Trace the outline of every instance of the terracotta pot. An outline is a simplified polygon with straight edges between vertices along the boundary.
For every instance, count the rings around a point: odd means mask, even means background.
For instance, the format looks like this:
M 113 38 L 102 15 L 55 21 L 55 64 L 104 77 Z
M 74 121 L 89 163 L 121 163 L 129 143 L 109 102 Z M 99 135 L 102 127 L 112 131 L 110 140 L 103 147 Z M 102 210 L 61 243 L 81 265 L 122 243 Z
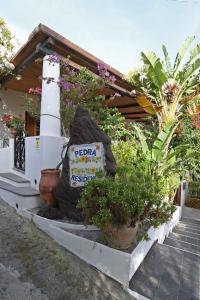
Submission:
M 128 227 L 124 225 L 125 226 L 116 227 L 111 224 L 106 224 L 102 230 L 105 234 L 107 239 L 108 245 L 114 248 L 122 250 L 128 249 L 136 238 L 136 236 L 138 228 L 138 224 L 137 223 L 135 227 Z
M 59 181 L 61 171 L 58 169 L 45 169 L 41 171 L 41 177 L 39 185 L 40 196 L 41 198 L 47 205 L 52 206 L 55 202 L 55 200 L 53 194 L 53 190 L 57 185 Z

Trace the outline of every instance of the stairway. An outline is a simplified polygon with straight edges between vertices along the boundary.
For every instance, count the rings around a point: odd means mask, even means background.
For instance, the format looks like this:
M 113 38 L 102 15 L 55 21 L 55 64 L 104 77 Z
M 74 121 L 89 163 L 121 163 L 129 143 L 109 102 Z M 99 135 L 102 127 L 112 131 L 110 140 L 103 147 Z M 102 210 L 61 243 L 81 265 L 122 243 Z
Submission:
M 31 187 L 31 185 L 30 181 L 21 176 L 9 172 L 7 173 L 0 173 L 0 197 L 6 202 L 13 207 L 21 214 L 23 209 L 29 209 L 34 208 L 39 206 L 40 204 L 39 192 L 35 189 Z
M 165 240 L 164 244 L 180 249 L 184 251 L 187 251 L 194 254 L 199 255 L 200 255 L 200 221 L 192 220 L 184 218 L 177 224 L 177 225 Z
M 200 300 L 200 221 L 186 218 L 182 218 L 181 220 L 165 240 L 163 244 L 155 243 L 138 270 L 130 281 L 130 289 L 149 299 L 156 300 Z

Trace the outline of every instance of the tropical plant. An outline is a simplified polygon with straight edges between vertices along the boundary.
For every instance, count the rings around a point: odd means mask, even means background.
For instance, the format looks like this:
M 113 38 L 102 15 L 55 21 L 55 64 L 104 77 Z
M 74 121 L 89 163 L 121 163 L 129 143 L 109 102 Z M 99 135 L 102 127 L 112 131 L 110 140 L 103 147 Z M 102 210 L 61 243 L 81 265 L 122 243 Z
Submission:
M 147 161 L 148 168 L 153 180 L 157 181 L 160 177 L 163 179 L 168 187 L 168 195 L 171 201 L 175 195 L 175 191 L 178 187 L 181 181 L 185 176 L 188 171 L 187 162 L 189 166 L 190 158 L 197 154 L 196 150 L 191 148 L 189 144 L 183 143 L 177 145 L 172 147 L 170 143 L 172 134 L 176 130 L 176 126 L 174 126 L 173 122 L 169 122 L 163 129 L 163 130 L 159 132 L 157 137 L 151 145 L 147 145 L 146 138 L 141 129 L 136 125 L 134 126 L 135 130 L 135 133 L 140 145 L 142 153 Z
M 182 119 L 181 123 L 178 130 L 171 143 L 172 147 L 175 147 L 182 144 L 188 144 L 193 151 L 193 155 L 190 156 L 190 159 L 186 160 L 182 160 L 182 164 L 184 168 L 188 170 L 188 174 L 199 178 L 200 176 L 200 162 L 199 158 L 200 148 L 200 130 L 196 125 L 195 127 L 196 122 L 194 122 L 194 119 L 191 120 L 191 116 L 185 115 Z
M 162 47 L 164 58 L 163 62 L 154 52 L 142 52 L 141 54 L 142 66 L 132 71 L 130 71 L 127 77 L 128 81 L 131 82 L 140 93 L 138 96 L 138 102 L 148 113 L 157 115 L 160 131 L 170 122 L 179 122 L 185 111 L 187 106 L 192 102 L 194 103 L 200 99 L 200 83 L 199 79 L 200 73 L 200 44 L 197 44 L 193 49 L 189 51 L 191 45 L 195 38 L 194 35 L 186 39 L 176 56 L 173 66 L 170 61 L 169 55 L 165 46 Z M 185 59 L 188 52 L 189 52 L 189 57 L 187 61 Z

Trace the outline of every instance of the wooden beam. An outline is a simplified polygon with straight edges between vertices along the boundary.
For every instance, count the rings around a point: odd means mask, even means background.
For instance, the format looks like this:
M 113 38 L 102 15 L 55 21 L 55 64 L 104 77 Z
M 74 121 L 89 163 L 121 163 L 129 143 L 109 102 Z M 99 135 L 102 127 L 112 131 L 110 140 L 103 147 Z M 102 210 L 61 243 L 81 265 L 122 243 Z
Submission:
M 142 113 L 140 114 L 121 114 L 126 118 L 132 119 L 133 118 L 134 119 L 146 117 L 149 115 L 146 113 Z
M 104 102 L 105 106 L 112 107 L 119 107 L 127 105 L 138 105 L 136 100 L 130 96 L 118 96 L 120 97 L 116 97 L 113 99 L 107 100 Z
M 130 106 L 128 107 L 124 107 L 122 108 L 118 107 L 118 110 L 122 113 L 126 113 L 126 114 L 130 113 L 134 113 L 139 112 L 144 113 L 144 109 L 142 107 L 138 106 Z
M 128 123 L 139 122 L 143 123 L 147 123 L 150 121 L 147 119 L 126 119 L 125 121 Z

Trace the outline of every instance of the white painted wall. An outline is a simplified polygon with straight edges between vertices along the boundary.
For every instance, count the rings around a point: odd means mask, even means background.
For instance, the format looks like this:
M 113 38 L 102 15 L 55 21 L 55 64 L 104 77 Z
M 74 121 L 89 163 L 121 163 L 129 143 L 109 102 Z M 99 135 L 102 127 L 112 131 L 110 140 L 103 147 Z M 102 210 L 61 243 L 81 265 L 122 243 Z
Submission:
M 11 167 L 11 154 L 12 148 L 10 147 L 6 147 L 8 148 L 0 148 L 0 173 L 6 172 L 10 171 Z
M 188 196 L 188 191 L 189 193 L 188 188 L 188 182 L 186 181 L 182 183 L 181 186 L 181 198 L 180 205 L 181 207 L 185 206 L 186 201 Z
M 37 136 L 33 137 L 27 137 L 25 143 L 25 147 L 26 151 L 25 156 L 26 156 L 25 177 L 31 181 L 31 185 L 37 189 L 38 189 L 40 177 L 41 177 L 41 170 L 48 168 L 55 168 L 61 159 L 60 155 L 62 150 L 63 144 L 68 140 L 64 137 L 41 136 Z

